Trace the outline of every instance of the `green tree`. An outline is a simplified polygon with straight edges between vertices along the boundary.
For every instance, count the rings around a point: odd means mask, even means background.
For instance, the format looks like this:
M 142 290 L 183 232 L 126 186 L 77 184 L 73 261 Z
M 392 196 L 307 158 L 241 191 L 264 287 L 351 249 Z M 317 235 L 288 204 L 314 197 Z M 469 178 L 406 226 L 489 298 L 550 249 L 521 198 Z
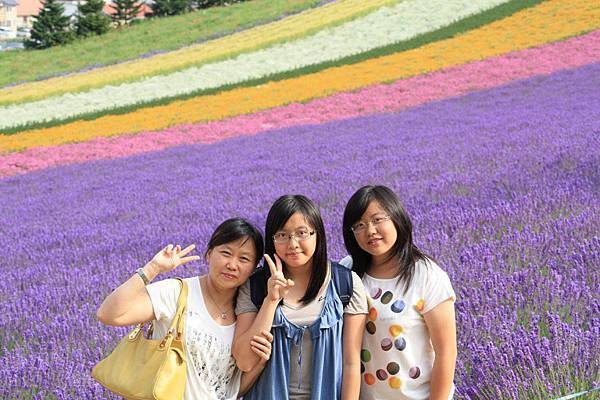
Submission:
M 41 49 L 64 44 L 69 42 L 74 38 L 73 33 L 70 29 L 70 18 L 64 15 L 64 6 L 56 0 L 44 0 L 42 8 L 33 23 L 30 38 L 25 41 L 25 47 L 31 49 Z
M 165 16 L 170 16 L 175 15 L 182 14 L 192 9 L 192 0 L 154 0 L 154 2 L 152 5 L 153 14 L 158 17 Z
M 84 3 L 78 5 L 78 14 L 76 24 L 76 32 L 77 36 L 86 37 L 86 36 L 101 35 L 109 31 L 110 27 L 110 18 L 103 12 L 104 4 L 104 0 L 88 0 Z
M 141 10 L 143 3 L 136 0 L 114 0 L 111 6 L 115 11 L 112 16 L 113 20 L 120 26 L 123 25 L 129 25 L 131 21 L 135 19 Z

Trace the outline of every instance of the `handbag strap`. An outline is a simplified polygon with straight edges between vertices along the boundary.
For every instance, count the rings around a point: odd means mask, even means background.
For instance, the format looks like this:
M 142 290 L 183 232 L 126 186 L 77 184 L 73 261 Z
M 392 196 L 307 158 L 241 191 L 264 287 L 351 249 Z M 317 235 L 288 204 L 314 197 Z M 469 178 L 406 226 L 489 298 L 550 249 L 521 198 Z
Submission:
M 179 278 L 174 278 L 181 282 L 181 290 L 178 299 L 176 312 L 170 327 L 169 332 L 177 332 L 176 338 L 180 339 L 183 334 L 185 314 L 184 313 L 187 304 L 188 290 L 188 285 L 183 279 Z

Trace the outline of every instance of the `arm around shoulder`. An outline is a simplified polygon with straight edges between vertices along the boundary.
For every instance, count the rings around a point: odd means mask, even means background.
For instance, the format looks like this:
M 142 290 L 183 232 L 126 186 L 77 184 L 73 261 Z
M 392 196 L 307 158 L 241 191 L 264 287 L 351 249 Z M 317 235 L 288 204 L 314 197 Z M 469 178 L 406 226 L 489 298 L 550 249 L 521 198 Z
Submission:
M 236 329 L 233 346 L 233 355 L 236 361 L 238 368 L 244 372 L 248 372 L 255 368 L 261 359 L 252 351 L 251 342 L 254 337 L 259 335 L 264 331 L 269 332 L 271 329 L 274 315 L 277 303 L 265 299 L 261 308 L 258 312 L 248 312 L 238 315 L 236 325 Z
M 270 332 L 272 327 L 274 317 L 279 303 L 285 296 L 289 290 L 289 287 L 293 286 L 293 281 L 286 279 L 283 274 L 281 261 L 275 254 L 275 264 L 268 255 L 264 255 L 269 266 L 271 274 L 267 281 L 267 293 L 262 302 L 259 310 L 251 299 L 251 292 L 250 283 L 252 278 L 241 287 L 238 294 L 238 305 L 236 308 L 236 313 L 238 317 L 233 347 L 233 354 L 239 369 L 245 372 L 251 371 L 258 363 L 260 358 L 252 349 L 251 343 L 254 337 L 259 336 L 264 332 Z

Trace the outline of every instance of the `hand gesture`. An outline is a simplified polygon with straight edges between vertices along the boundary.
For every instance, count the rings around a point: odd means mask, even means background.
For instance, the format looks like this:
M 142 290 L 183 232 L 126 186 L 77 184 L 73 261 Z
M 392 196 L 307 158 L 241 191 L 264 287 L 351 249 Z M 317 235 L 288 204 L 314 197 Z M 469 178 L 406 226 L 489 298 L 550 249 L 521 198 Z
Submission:
M 269 359 L 271 354 L 272 348 L 271 342 L 273 341 L 273 335 L 268 331 L 264 330 L 258 335 L 254 336 L 250 343 L 252 351 L 259 356 L 261 363 L 266 363 Z
M 150 262 L 156 269 L 158 273 L 163 273 L 168 272 L 179 266 L 187 263 L 191 261 L 195 261 L 201 258 L 198 256 L 192 256 L 184 257 L 195 248 L 195 245 L 191 245 L 182 250 L 180 245 L 174 246 L 170 244 L 156 254 Z
M 279 257 L 275 254 L 274 256 L 275 262 L 271 259 L 269 255 L 265 254 L 264 256 L 270 268 L 271 276 L 267 282 L 268 298 L 273 301 L 278 302 L 284 299 L 287 295 L 290 289 L 294 284 L 293 280 L 284 278 L 282 263 Z

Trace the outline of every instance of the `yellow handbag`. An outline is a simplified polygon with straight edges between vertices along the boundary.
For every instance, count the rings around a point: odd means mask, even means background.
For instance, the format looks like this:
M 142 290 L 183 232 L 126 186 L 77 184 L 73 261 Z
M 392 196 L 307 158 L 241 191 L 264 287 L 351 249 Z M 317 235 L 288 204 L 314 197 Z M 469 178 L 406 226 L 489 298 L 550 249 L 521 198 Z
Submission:
M 122 339 L 110 355 L 95 365 L 92 371 L 92 377 L 109 390 L 129 400 L 179 400 L 183 399 L 186 381 L 187 364 L 183 341 L 184 321 L 184 312 L 186 307 L 188 288 L 186 283 L 182 279 L 178 278 L 182 285 L 177 304 L 177 310 L 169 329 L 163 339 L 147 339 L 143 333 L 143 324 L 137 325 L 133 331 Z

